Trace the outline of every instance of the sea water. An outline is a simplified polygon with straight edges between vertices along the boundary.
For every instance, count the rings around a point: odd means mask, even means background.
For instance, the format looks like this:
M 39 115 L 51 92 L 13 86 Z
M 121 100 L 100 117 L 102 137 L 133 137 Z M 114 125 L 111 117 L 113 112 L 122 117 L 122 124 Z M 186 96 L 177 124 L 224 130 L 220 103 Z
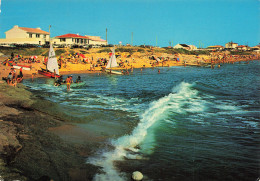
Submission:
M 168 67 L 149 69 L 136 69 L 129 75 L 124 76 L 100 74 L 80 74 L 84 84 L 74 85 L 68 93 L 65 86 L 55 87 L 52 79 L 39 78 L 34 81 L 25 80 L 24 84 L 45 99 L 58 103 L 65 115 L 70 116 L 75 125 L 79 126 L 87 131 L 93 131 L 97 134 L 105 137 L 103 145 L 96 148 L 95 153 L 86 159 L 87 162 L 100 167 L 100 172 L 95 175 L 94 180 L 105 180 L 117 181 L 131 180 L 131 173 L 137 170 L 143 173 L 145 180 L 161 180 L 166 181 L 177 180 L 237 180 L 250 181 L 255 180 L 259 177 L 260 135 L 259 122 L 260 78 L 260 61 L 252 61 L 248 64 L 244 63 L 226 64 L 214 69 L 199 67 Z M 77 75 L 72 75 L 75 80 Z

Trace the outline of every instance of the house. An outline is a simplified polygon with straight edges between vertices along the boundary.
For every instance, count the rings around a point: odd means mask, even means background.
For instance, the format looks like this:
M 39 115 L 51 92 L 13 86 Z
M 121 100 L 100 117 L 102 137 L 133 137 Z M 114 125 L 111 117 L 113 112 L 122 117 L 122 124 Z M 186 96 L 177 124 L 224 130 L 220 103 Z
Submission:
M 84 35 L 89 38 L 89 44 L 92 45 L 107 45 L 108 44 L 106 40 L 101 39 L 101 37 L 99 36 L 92 36 Z
M 52 42 L 54 45 L 61 46 L 66 46 L 70 47 L 76 45 L 81 46 L 98 45 L 107 45 L 107 41 L 102 39 L 98 36 L 86 36 L 88 35 L 83 36 L 78 34 L 74 34 L 68 33 L 70 34 L 66 34 L 54 37 L 52 40 Z
M 48 44 L 50 39 L 50 33 L 42 30 L 39 28 L 34 28 L 20 27 L 17 25 L 16 24 L 13 28 L 5 32 L 6 38 L 4 39 L 0 39 L 0 44 L 4 45 L 17 44 L 30 44 L 41 45 Z
M 216 51 L 216 50 L 220 51 L 218 50 L 222 50 L 225 48 L 223 46 L 219 45 L 215 45 L 213 46 L 208 46 L 207 49 Z
M 191 51 L 196 50 L 197 50 L 197 47 L 194 45 L 187 45 L 189 46 Z
M 225 44 L 225 48 L 229 48 L 233 49 L 237 47 L 238 45 L 238 43 L 233 43 L 232 41 L 230 42 L 229 42 Z
M 253 50 L 260 50 L 260 45 L 256 45 L 256 46 L 250 48 Z
M 82 36 L 78 34 L 74 34 L 68 33 L 70 34 L 66 34 L 54 37 L 51 41 L 52 41 L 53 45 L 63 46 L 67 46 L 70 47 L 76 45 L 81 46 L 85 46 L 89 44 L 89 38 L 85 36 Z
M 258 53 L 260 53 L 260 45 L 256 45 L 256 46 L 250 48 L 255 52 Z
M 176 45 L 172 48 L 177 49 L 183 49 L 190 50 L 190 47 L 188 45 L 184 44 L 178 44 Z
M 235 48 L 238 50 L 246 51 L 251 49 L 250 48 L 250 47 L 245 45 L 240 45 Z

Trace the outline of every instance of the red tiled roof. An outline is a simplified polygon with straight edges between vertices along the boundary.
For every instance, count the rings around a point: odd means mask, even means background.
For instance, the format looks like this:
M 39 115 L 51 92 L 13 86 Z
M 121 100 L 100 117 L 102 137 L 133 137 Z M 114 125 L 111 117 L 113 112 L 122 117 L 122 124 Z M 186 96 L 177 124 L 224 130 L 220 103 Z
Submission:
M 48 34 L 50 33 L 36 28 L 29 28 L 23 27 L 19 27 L 19 29 L 21 29 L 27 32 L 32 33 L 46 34 Z
M 56 36 L 56 38 L 77 38 L 90 39 L 88 37 L 75 34 L 72 34 L 68 33 L 70 34 L 59 35 L 61 36 Z
M 248 46 L 242 45 L 236 47 L 239 48 L 247 47 Z

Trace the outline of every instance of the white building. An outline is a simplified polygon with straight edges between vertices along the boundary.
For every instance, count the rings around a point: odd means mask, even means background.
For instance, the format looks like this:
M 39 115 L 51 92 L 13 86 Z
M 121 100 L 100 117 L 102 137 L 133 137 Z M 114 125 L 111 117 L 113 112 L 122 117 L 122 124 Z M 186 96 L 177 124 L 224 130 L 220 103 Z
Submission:
M 108 44 L 106 40 L 101 39 L 101 37 L 99 36 L 92 36 L 84 35 L 89 38 L 89 44 L 92 45 L 107 45 Z
M 102 39 L 98 36 L 86 36 L 88 35 L 82 36 L 78 34 L 65 34 L 63 35 L 57 36 L 52 39 L 52 43 L 55 45 L 59 45 L 66 46 L 70 47 L 74 45 L 82 46 L 97 45 L 107 45 L 107 41 Z
M 231 41 L 232 42 L 229 42 L 225 44 L 225 48 L 232 48 L 233 49 L 237 47 L 238 45 L 238 43 L 235 43 Z
M 5 32 L 6 36 L 6 38 L 4 39 L 0 39 L 0 44 L 7 44 L 5 45 L 12 44 L 32 44 L 43 45 L 47 43 L 49 43 L 50 37 L 50 36 L 49 32 L 44 31 L 39 28 L 34 28 L 20 27 L 17 25 L 16 24 L 13 28 Z
M 89 40 L 88 37 L 82 36 L 78 34 L 66 34 L 58 36 L 55 37 L 51 40 L 54 45 L 59 45 L 71 47 L 71 46 L 76 45 L 82 46 L 87 45 L 89 44 Z
M 173 47 L 175 49 L 181 49 L 179 48 L 189 50 L 191 49 L 189 45 L 183 44 L 178 44 Z
M 191 51 L 197 50 L 197 47 L 194 45 L 187 45 L 189 46 Z

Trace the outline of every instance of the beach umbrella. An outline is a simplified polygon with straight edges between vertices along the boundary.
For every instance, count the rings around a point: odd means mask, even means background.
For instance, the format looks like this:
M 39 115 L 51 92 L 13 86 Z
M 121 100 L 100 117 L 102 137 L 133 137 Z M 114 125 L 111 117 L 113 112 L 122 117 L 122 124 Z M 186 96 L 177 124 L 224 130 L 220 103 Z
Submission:
M 12 66 L 13 61 L 11 61 L 5 60 L 3 63 L 3 65 L 8 66 Z

